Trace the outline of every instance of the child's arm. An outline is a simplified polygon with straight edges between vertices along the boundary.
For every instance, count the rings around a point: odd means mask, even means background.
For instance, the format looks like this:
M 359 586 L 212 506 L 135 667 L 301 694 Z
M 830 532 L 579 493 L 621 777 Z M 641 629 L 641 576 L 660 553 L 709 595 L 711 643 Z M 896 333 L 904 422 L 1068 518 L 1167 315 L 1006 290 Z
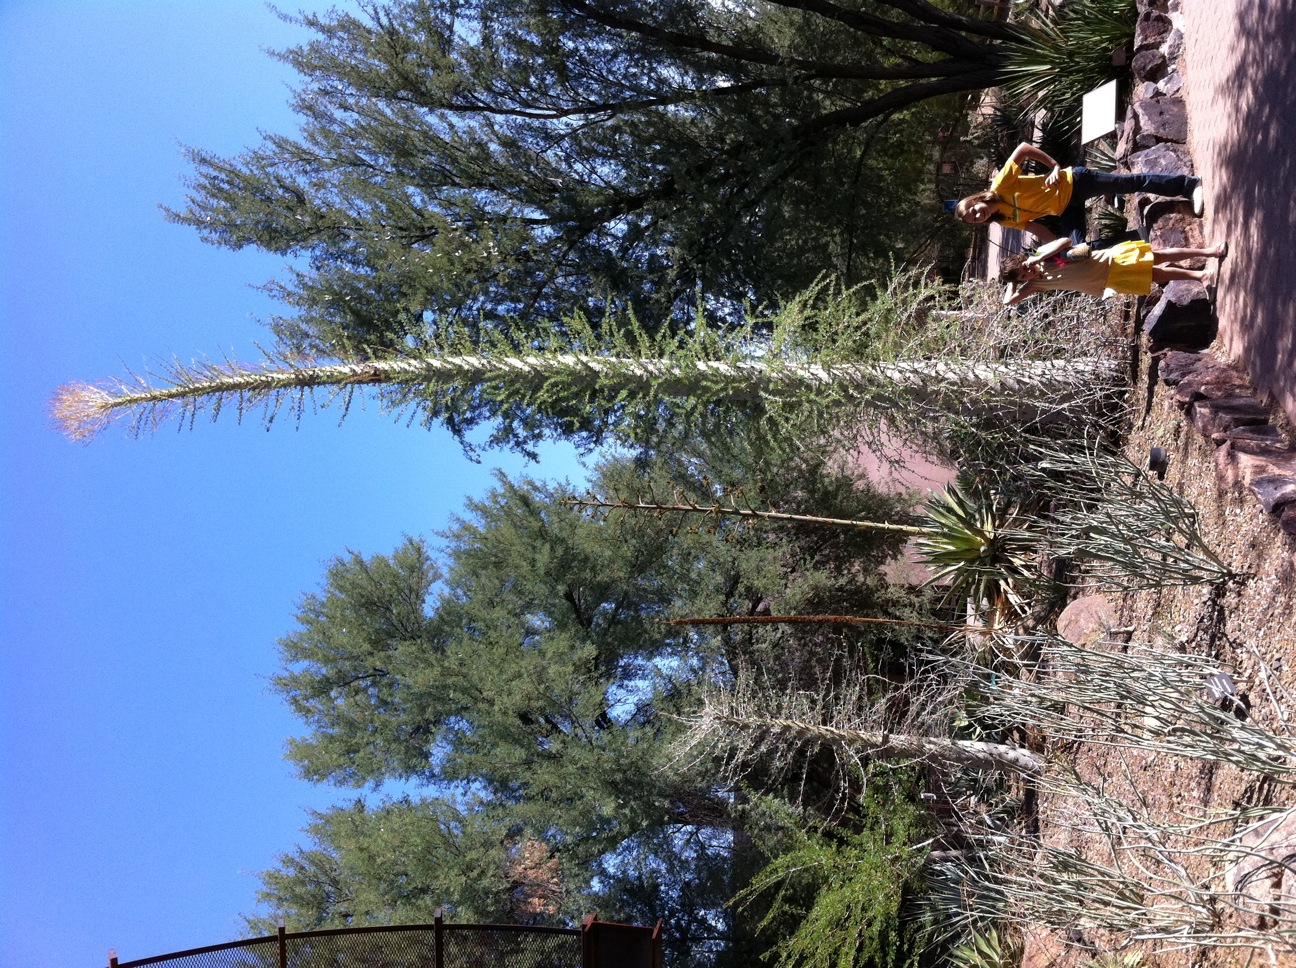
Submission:
M 1003 306 L 1013 306 L 1020 302 L 1029 295 L 1033 294 L 1036 290 L 1033 281 L 1029 281 L 1023 284 L 1010 285 L 1004 295 L 1003 300 Z
M 1023 230 L 1034 236 L 1038 242 L 1043 243 L 1054 241 L 1057 237 L 1053 232 L 1039 222 L 1032 221 L 1026 223 Z
M 1051 186 L 1060 179 L 1060 166 L 1052 157 L 1040 149 L 1029 143 L 1023 142 L 1015 150 L 1009 158 L 1009 162 L 1021 165 L 1026 161 L 1036 161 L 1050 169 L 1050 173 L 1046 179 L 1046 184 Z
M 1070 239 L 1064 237 L 1055 239 L 1039 248 L 1035 254 L 1026 260 L 1026 264 L 1031 265 L 1037 264 L 1050 257 L 1059 254 L 1071 247 Z

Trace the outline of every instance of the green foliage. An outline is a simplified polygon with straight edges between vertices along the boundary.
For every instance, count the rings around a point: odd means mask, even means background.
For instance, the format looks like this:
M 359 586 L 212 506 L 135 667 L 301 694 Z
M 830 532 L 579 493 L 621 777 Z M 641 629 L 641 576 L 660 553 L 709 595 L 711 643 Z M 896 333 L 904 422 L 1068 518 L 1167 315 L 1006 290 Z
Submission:
M 533 330 L 581 311 L 599 326 L 631 302 L 650 328 L 688 324 L 698 295 L 734 310 L 751 297 L 762 302 L 802 289 L 825 271 L 852 283 L 871 277 L 909 236 L 917 216 L 938 217 L 922 131 L 933 131 L 945 114 L 927 102 L 996 83 L 1001 44 L 1017 29 L 914 4 L 901 9 L 869 0 L 846 12 L 807 10 L 800 4 L 684 0 L 611 6 L 575 0 L 538 4 L 525 0 L 374 0 L 354 14 L 338 11 L 296 18 L 314 33 L 309 42 L 278 54 L 301 78 L 293 106 L 300 119 L 301 136 L 267 135 L 262 144 L 230 159 L 192 148 L 188 202 L 169 215 L 216 244 L 301 257 L 284 280 L 269 286 L 296 314 L 273 321 L 276 332 L 292 349 L 321 355 L 345 345 L 392 351 L 445 324 L 492 327 L 516 320 Z
M 570 905 L 566 886 L 581 873 L 567 866 L 563 880 L 552 886 L 519 869 L 518 853 L 528 841 L 500 811 L 461 809 L 448 799 L 399 799 L 370 808 L 362 801 L 315 814 L 306 832 L 312 844 L 280 856 L 279 867 L 263 872 L 259 900 L 272 907 L 274 915 L 248 918 L 249 933 L 273 933 L 277 917 L 283 917 L 291 931 L 330 927 L 431 922 L 438 907 L 444 906 L 456 920 L 483 923 L 511 923 L 550 920 L 556 915 L 579 915 L 580 907 Z M 545 888 L 542 905 L 535 904 L 536 888 Z
M 1018 962 L 1017 953 L 1010 947 L 1004 945 L 998 931 L 990 929 L 983 932 L 973 931 L 965 941 L 951 950 L 947 960 L 951 968 L 1010 968 Z
M 797 609 L 827 600 L 847 610 L 912 612 L 922 607 L 876 577 L 876 567 L 896 550 L 896 539 L 792 528 L 778 534 L 725 525 L 691 530 L 664 520 L 589 518 L 563 505 L 566 487 L 501 479 L 493 493 L 472 502 L 434 546 L 410 537 L 392 555 L 346 555 L 331 563 L 323 589 L 301 600 L 297 629 L 280 642 L 285 666 L 273 684 L 307 728 L 288 748 L 300 772 L 309 779 L 382 790 L 397 782 L 408 794 L 398 801 L 375 797 L 317 815 L 308 832 L 313 840 L 264 875 L 266 906 L 301 927 L 375 921 L 418 921 L 441 903 L 461 919 L 567 921 L 595 906 L 608 917 L 639 921 L 665 917 L 681 964 L 739 964 L 751 951 L 749 918 L 722 905 L 744 879 L 749 851 L 733 846 L 743 820 L 709 756 L 681 763 L 669 748 L 702 687 L 742 660 L 759 662 L 780 680 L 824 684 L 841 670 L 824 656 L 843 649 L 884 656 L 913 635 L 879 628 L 746 630 L 710 636 L 656 622 L 680 615 L 748 614 L 765 597 Z M 769 500 L 795 508 L 811 500 L 834 512 L 894 513 L 899 499 L 877 497 L 813 459 L 801 465 L 754 456 L 730 441 L 700 456 L 681 453 L 664 460 L 609 458 L 594 471 L 593 482 L 605 488 L 665 487 L 700 497 L 739 479 L 760 487 Z
M 1199 528 L 1198 513 L 1191 502 L 1129 461 L 1124 455 L 1096 442 L 1083 446 L 1036 450 L 1036 462 L 1020 467 L 1020 476 L 1030 487 L 1056 501 L 1058 509 L 1043 526 L 1051 553 L 1073 557 L 1085 567 L 1084 579 L 1127 590 L 1228 581 L 1241 577 L 1208 546 Z
M 1082 96 L 1106 82 L 1120 76 L 1123 70 L 1112 64 L 1112 52 L 1133 43 L 1137 9 L 1133 0 L 1073 0 L 1051 15 L 1033 14 L 1029 19 L 1030 32 L 1009 46 L 1004 87 L 1025 115 L 1043 110 L 1055 121 L 1078 131 Z
M 952 484 L 927 503 L 926 511 L 931 530 L 915 541 L 915 550 L 933 572 L 932 582 L 948 582 L 947 601 L 959 603 L 969 600 L 976 606 L 1002 613 L 1005 609 L 1018 614 L 1025 608 L 1027 590 L 1034 580 L 1032 565 L 1037 549 L 1037 539 L 1025 531 L 1026 519 L 1021 508 L 1001 495 L 985 492 L 979 488 Z
M 926 832 L 922 816 L 909 798 L 914 794 L 904 780 L 889 780 L 878 770 L 857 805 L 856 824 L 850 831 L 816 829 L 809 819 L 777 804 L 765 804 L 775 818 L 782 818 L 782 830 L 767 841 L 770 861 L 736 897 L 735 904 L 763 903 L 767 907 L 761 925 L 783 936 L 773 950 L 778 968 L 855 968 L 868 965 L 889 968 L 916 964 L 921 944 L 921 925 L 906 916 L 907 899 L 921 886 L 924 850 L 918 847 Z
M 1127 952 L 1123 954 L 1109 953 L 1103 954 L 1086 962 L 1083 968 L 1142 968 L 1145 964 L 1143 956 L 1136 952 Z

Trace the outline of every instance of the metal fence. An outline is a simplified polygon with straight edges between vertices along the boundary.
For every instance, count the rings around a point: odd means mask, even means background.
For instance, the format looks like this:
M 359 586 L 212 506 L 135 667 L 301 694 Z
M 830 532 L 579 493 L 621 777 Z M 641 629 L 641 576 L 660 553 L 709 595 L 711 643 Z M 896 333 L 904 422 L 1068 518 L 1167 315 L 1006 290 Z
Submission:
M 662 968 L 662 926 L 649 927 L 598 921 L 590 915 L 579 928 L 536 927 L 516 925 L 483 925 L 446 923 L 439 914 L 431 925 L 383 926 L 290 932 L 281 927 L 276 935 L 219 944 L 130 961 L 118 961 L 115 951 L 110 952 L 109 968 L 336 968 Z

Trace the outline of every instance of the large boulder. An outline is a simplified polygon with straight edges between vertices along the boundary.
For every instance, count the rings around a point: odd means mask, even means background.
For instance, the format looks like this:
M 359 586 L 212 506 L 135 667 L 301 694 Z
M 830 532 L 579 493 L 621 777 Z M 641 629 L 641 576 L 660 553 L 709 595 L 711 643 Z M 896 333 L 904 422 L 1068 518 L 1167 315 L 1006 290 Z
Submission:
M 1193 169 L 1187 149 L 1179 145 L 1164 143 L 1132 154 L 1129 159 L 1129 166 L 1132 171 L 1141 173 L 1152 172 L 1168 172 L 1174 174 L 1187 175 L 1192 174 Z
M 1186 143 L 1188 129 L 1186 107 L 1182 98 L 1166 96 L 1137 101 L 1133 106 L 1138 118 L 1139 128 L 1136 143 L 1139 148 L 1150 148 L 1162 141 Z
M 1235 451 L 1260 456 L 1281 456 L 1292 452 L 1292 448 L 1284 436 L 1273 424 L 1244 426 L 1213 434 L 1211 438 L 1216 445 L 1231 444 Z
M 1247 828 L 1237 837 L 1234 845 L 1236 861 L 1225 873 L 1226 890 L 1235 896 L 1231 900 L 1244 924 L 1254 929 L 1264 929 L 1273 925 L 1277 919 L 1288 921 L 1296 914 L 1296 807 Z
M 1269 423 L 1269 410 L 1250 396 L 1229 396 L 1216 399 L 1202 399 L 1193 404 L 1191 414 L 1193 424 L 1203 436 L 1210 437 L 1217 433 L 1223 433 L 1244 426 Z
M 1249 395 L 1252 389 L 1247 377 L 1222 361 L 1202 361 L 1196 366 L 1181 375 L 1172 392 L 1173 399 L 1183 407 L 1202 399 L 1219 399 L 1224 397 Z
M 1213 342 L 1218 332 L 1218 323 L 1204 286 L 1199 283 L 1187 280 L 1176 280 L 1165 286 L 1164 294 L 1146 318 L 1145 331 L 1153 351 L 1168 348 L 1191 350 L 1203 349 Z
M 1218 478 L 1225 487 L 1233 487 L 1240 484 L 1250 487 L 1255 481 L 1265 477 L 1276 477 L 1296 479 L 1296 452 L 1254 454 L 1237 448 L 1231 443 L 1225 443 L 1215 450 Z
M 1296 501 L 1296 477 L 1285 474 L 1256 476 L 1250 483 L 1249 487 L 1261 503 L 1266 513 L 1273 514 L 1281 513 L 1284 507 Z

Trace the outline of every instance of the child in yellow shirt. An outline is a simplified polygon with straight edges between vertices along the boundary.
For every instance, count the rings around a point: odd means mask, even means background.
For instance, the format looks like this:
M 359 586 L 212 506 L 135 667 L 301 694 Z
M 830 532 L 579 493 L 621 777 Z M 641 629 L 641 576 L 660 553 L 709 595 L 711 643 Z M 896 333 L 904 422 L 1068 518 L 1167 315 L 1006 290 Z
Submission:
M 1075 244 L 1083 242 L 1085 234 L 1085 200 L 1103 195 L 1129 194 L 1139 192 L 1169 197 L 1184 197 L 1192 200 L 1194 214 L 1200 217 L 1204 209 L 1204 192 L 1199 178 L 1162 172 L 1118 174 L 1094 171 L 1084 167 L 1061 168 L 1051 156 L 1029 143 L 1021 143 L 992 181 L 990 190 L 961 199 L 955 207 L 956 217 L 969 224 L 998 222 L 1006 227 L 1024 229 L 1042 241 L 1051 241 L 1058 237 L 1035 220 L 1041 216 L 1060 216 L 1064 235 Z M 1050 168 L 1049 175 L 1024 175 L 1021 166 L 1028 161 L 1036 161 Z

